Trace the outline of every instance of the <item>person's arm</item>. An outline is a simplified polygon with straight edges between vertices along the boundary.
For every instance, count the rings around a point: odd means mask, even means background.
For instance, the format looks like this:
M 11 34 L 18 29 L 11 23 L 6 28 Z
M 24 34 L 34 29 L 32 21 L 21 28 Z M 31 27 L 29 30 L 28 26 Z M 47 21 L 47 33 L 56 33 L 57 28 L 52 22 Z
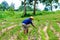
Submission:
M 35 26 L 31 20 L 31 23 L 30 21 L 31 25 L 35 28 Z
M 32 23 L 30 24 L 34 27 L 36 26 Z

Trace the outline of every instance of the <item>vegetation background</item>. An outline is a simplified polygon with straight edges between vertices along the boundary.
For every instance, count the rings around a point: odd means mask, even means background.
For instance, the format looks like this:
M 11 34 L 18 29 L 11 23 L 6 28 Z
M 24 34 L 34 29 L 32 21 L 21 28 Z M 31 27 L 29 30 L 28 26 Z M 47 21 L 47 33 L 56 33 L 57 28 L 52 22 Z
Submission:
M 22 3 L 20 7 L 18 8 L 20 9 L 14 9 L 14 3 L 10 4 L 12 5 L 10 7 L 6 1 L 3 1 L 0 5 L 0 40 L 60 40 L 60 10 L 54 11 L 52 9 L 53 9 L 52 6 L 52 0 L 47 0 L 48 1 L 44 0 L 39 0 L 39 1 L 39 2 L 45 4 L 43 5 L 47 5 L 46 6 L 44 10 L 43 11 L 39 10 L 36 8 L 36 4 L 39 4 L 37 2 L 38 0 L 29 0 L 28 2 L 28 0 L 24 0 L 24 3 L 22 0 L 21 4 Z M 31 16 L 35 17 L 34 18 L 33 24 L 34 23 L 36 27 L 36 29 L 31 26 L 29 27 L 29 31 L 27 35 L 26 35 L 23 33 L 22 24 L 21 24 L 24 19 L 30 17 Z M 53 0 L 55 3 L 59 4 L 58 1 L 59 0 Z M 50 6 L 51 8 L 51 9 L 47 10 L 49 9 L 46 9 L 47 6 Z M 34 8 L 29 7 L 32 5 L 33 7 Z M 31 3 L 33 3 L 33 1 L 34 1 L 34 5 Z M 58 4 L 57 8 L 59 6 Z M 50 11 L 48 10 L 52 10 Z

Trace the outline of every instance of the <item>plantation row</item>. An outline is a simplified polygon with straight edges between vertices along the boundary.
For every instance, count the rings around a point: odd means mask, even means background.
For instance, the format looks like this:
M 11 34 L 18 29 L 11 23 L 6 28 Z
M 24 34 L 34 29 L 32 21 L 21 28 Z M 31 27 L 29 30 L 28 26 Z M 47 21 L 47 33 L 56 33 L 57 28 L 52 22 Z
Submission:
M 59 22 L 51 21 L 51 22 L 50 21 L 46 21 L 42 23 L 39 21 L 38 23 L 37 21 L 34 21 L 37 22 L 37 24 L 35 24 L 37 28 L 35 29 L 32 26 L 29 28 L 29 32 L 28 35 L 26 35 L 23 33 L 21 25 L 18 24 L 14 27 L 10 29 L 7 29 L 5 32 L 2 33 L 2 34 L 0 33 L 1 35 L 0 35 L 0 38 L 1 40 L 11 40 L 12 38 L 13 40 L 27 40 L 30 39 L 30 40 L 34 40 L 35 39 L 35 40 L 60 40 L 59 38 L 60 38 L 59 34 L 60 35 L 60 28 L 59 25 L 57 24 Z M 9 28 L 12 27 L 11 25 L 13 25 L 14 26 L 14 24 L 12 24 L 4 28 L 3 27 L 1 27 L 2 29 L 0 30 L 0 32 L 4 29 L 6 28 Z M 5 25 L 5 26 L 8 25 L 8 22 L 7 22 L 1 25 L 2 26 Z M 53 27 L 52 29 L 51 27 Z M 56 35 L 58 33 L 58 35 Z M 10 22 L 11 23 L 11 22 Z M 16 24 L 16 23 L 15 24 Z

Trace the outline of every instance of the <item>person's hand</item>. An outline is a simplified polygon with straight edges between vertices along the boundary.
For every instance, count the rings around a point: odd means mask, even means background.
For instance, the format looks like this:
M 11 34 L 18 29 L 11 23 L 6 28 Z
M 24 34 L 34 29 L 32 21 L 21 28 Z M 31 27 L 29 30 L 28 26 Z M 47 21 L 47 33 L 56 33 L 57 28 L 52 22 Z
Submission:
M 36 29 L 35 25 L 34 28 Z

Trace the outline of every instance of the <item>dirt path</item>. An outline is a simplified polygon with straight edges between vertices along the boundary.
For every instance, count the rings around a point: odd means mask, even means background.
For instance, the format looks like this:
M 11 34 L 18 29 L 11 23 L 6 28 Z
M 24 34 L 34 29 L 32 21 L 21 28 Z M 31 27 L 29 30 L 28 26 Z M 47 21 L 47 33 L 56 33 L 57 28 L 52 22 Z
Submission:
M 53 25 L 50 25 L 50 29 L 54 32 L 55 36 L 56 34 L 59 39 L 60 40 L 60 33 L 59 32 L 55 32 L 57 31 L 51 26 Z
M 42 40 L 40 34 L 40 32 L 41 28 L 39 26 L 38 31 L 39 36 L 38 40 Z
M 28 38 L 28 40 L 36 40 L 36 35 L 30 35 L 29 33 Z M 38 39 L 39 40 L 41 40 L 40 31 L 41 28 L 39 27 L 37 32 L 39 36 Z M 33 29 L 34 28 L 29 28 L 29 32 L 31 32 Z
M 0 27 L 6 23 L 7 22 L 1 22 L 0 25 Z
M 1 22 L 2 25 L 6 23 L 7 22 Z
M 17 35 L 15 34 L 12 36 L 11 37 L 9 40 L 15 40 L 17 37 Z
M 11 29 L 12 29 L 18 25 L 13 25 L 11 26 L 7 27 L 9 28 L 2 29 L 2 32 L 1 30 L 0 35 L 5 32 L 10 30 Z
M 48 37 L 47 30 L 48 26 L 45 26 L 43 29 L 44 32 L 46 37 L 46 40 L 49 40 L 49 35 Z
M 18 25 L 13 25 L 11 26 L 7 27 L 9 28 L 2 29 L 2 32 L 1 30 L 0 35 L 5 32 L 10 30 L 17 26 Z M 46 25 L 43 29 L 44 32 L 46 37 L 46 40 L 49 40 L 49 37 L 47 33 L 48 24 L 46 24 Z M 57 31 L 51 26 L 53 25 L 50 25 L 50 28 L 54 33 L 55 34 L 58 36 L 59 40 L 60 40 L 60 33 L 59 32 L 55 32 Z M 15 34 L 12 36 L 11 36 L 9 40 L 15 40 L 17 37 L 17 35 Z M 41 28 L 39 26 L 38 31 L 39 29 L 38 33 L 40 34 L 40 30 Z M 29 35 L 28 39 L 29 38 L 28 40 L 30 40 L 31 37 Z M 41 36 L 37 39 L 41 40 Z M 59 26 L 60 28 L 60 23 L 57 23 Z M 20 32 L 22 32 L 22 30 L 17 33 L 18 34 Z M 31 28 L 30 30 L 32 30 Z M 4 23 L 3 22 L 3 24 L 4 24 Z M 12 24 L 13 24 L 13 23 L 12 22 Z M 34 39 L 34 38 L 33 37 L 33 39 Z
M 60 23 L 57 23 L 59 27 L 60 27 Z
M 20 32 L 22 32 L 22 30 L 19 30 L 15 33 L 17 34 L 12 35 L 14 36 L 11 36 L 9 40 L 16 40 L 19 35 L 18 34 Z

